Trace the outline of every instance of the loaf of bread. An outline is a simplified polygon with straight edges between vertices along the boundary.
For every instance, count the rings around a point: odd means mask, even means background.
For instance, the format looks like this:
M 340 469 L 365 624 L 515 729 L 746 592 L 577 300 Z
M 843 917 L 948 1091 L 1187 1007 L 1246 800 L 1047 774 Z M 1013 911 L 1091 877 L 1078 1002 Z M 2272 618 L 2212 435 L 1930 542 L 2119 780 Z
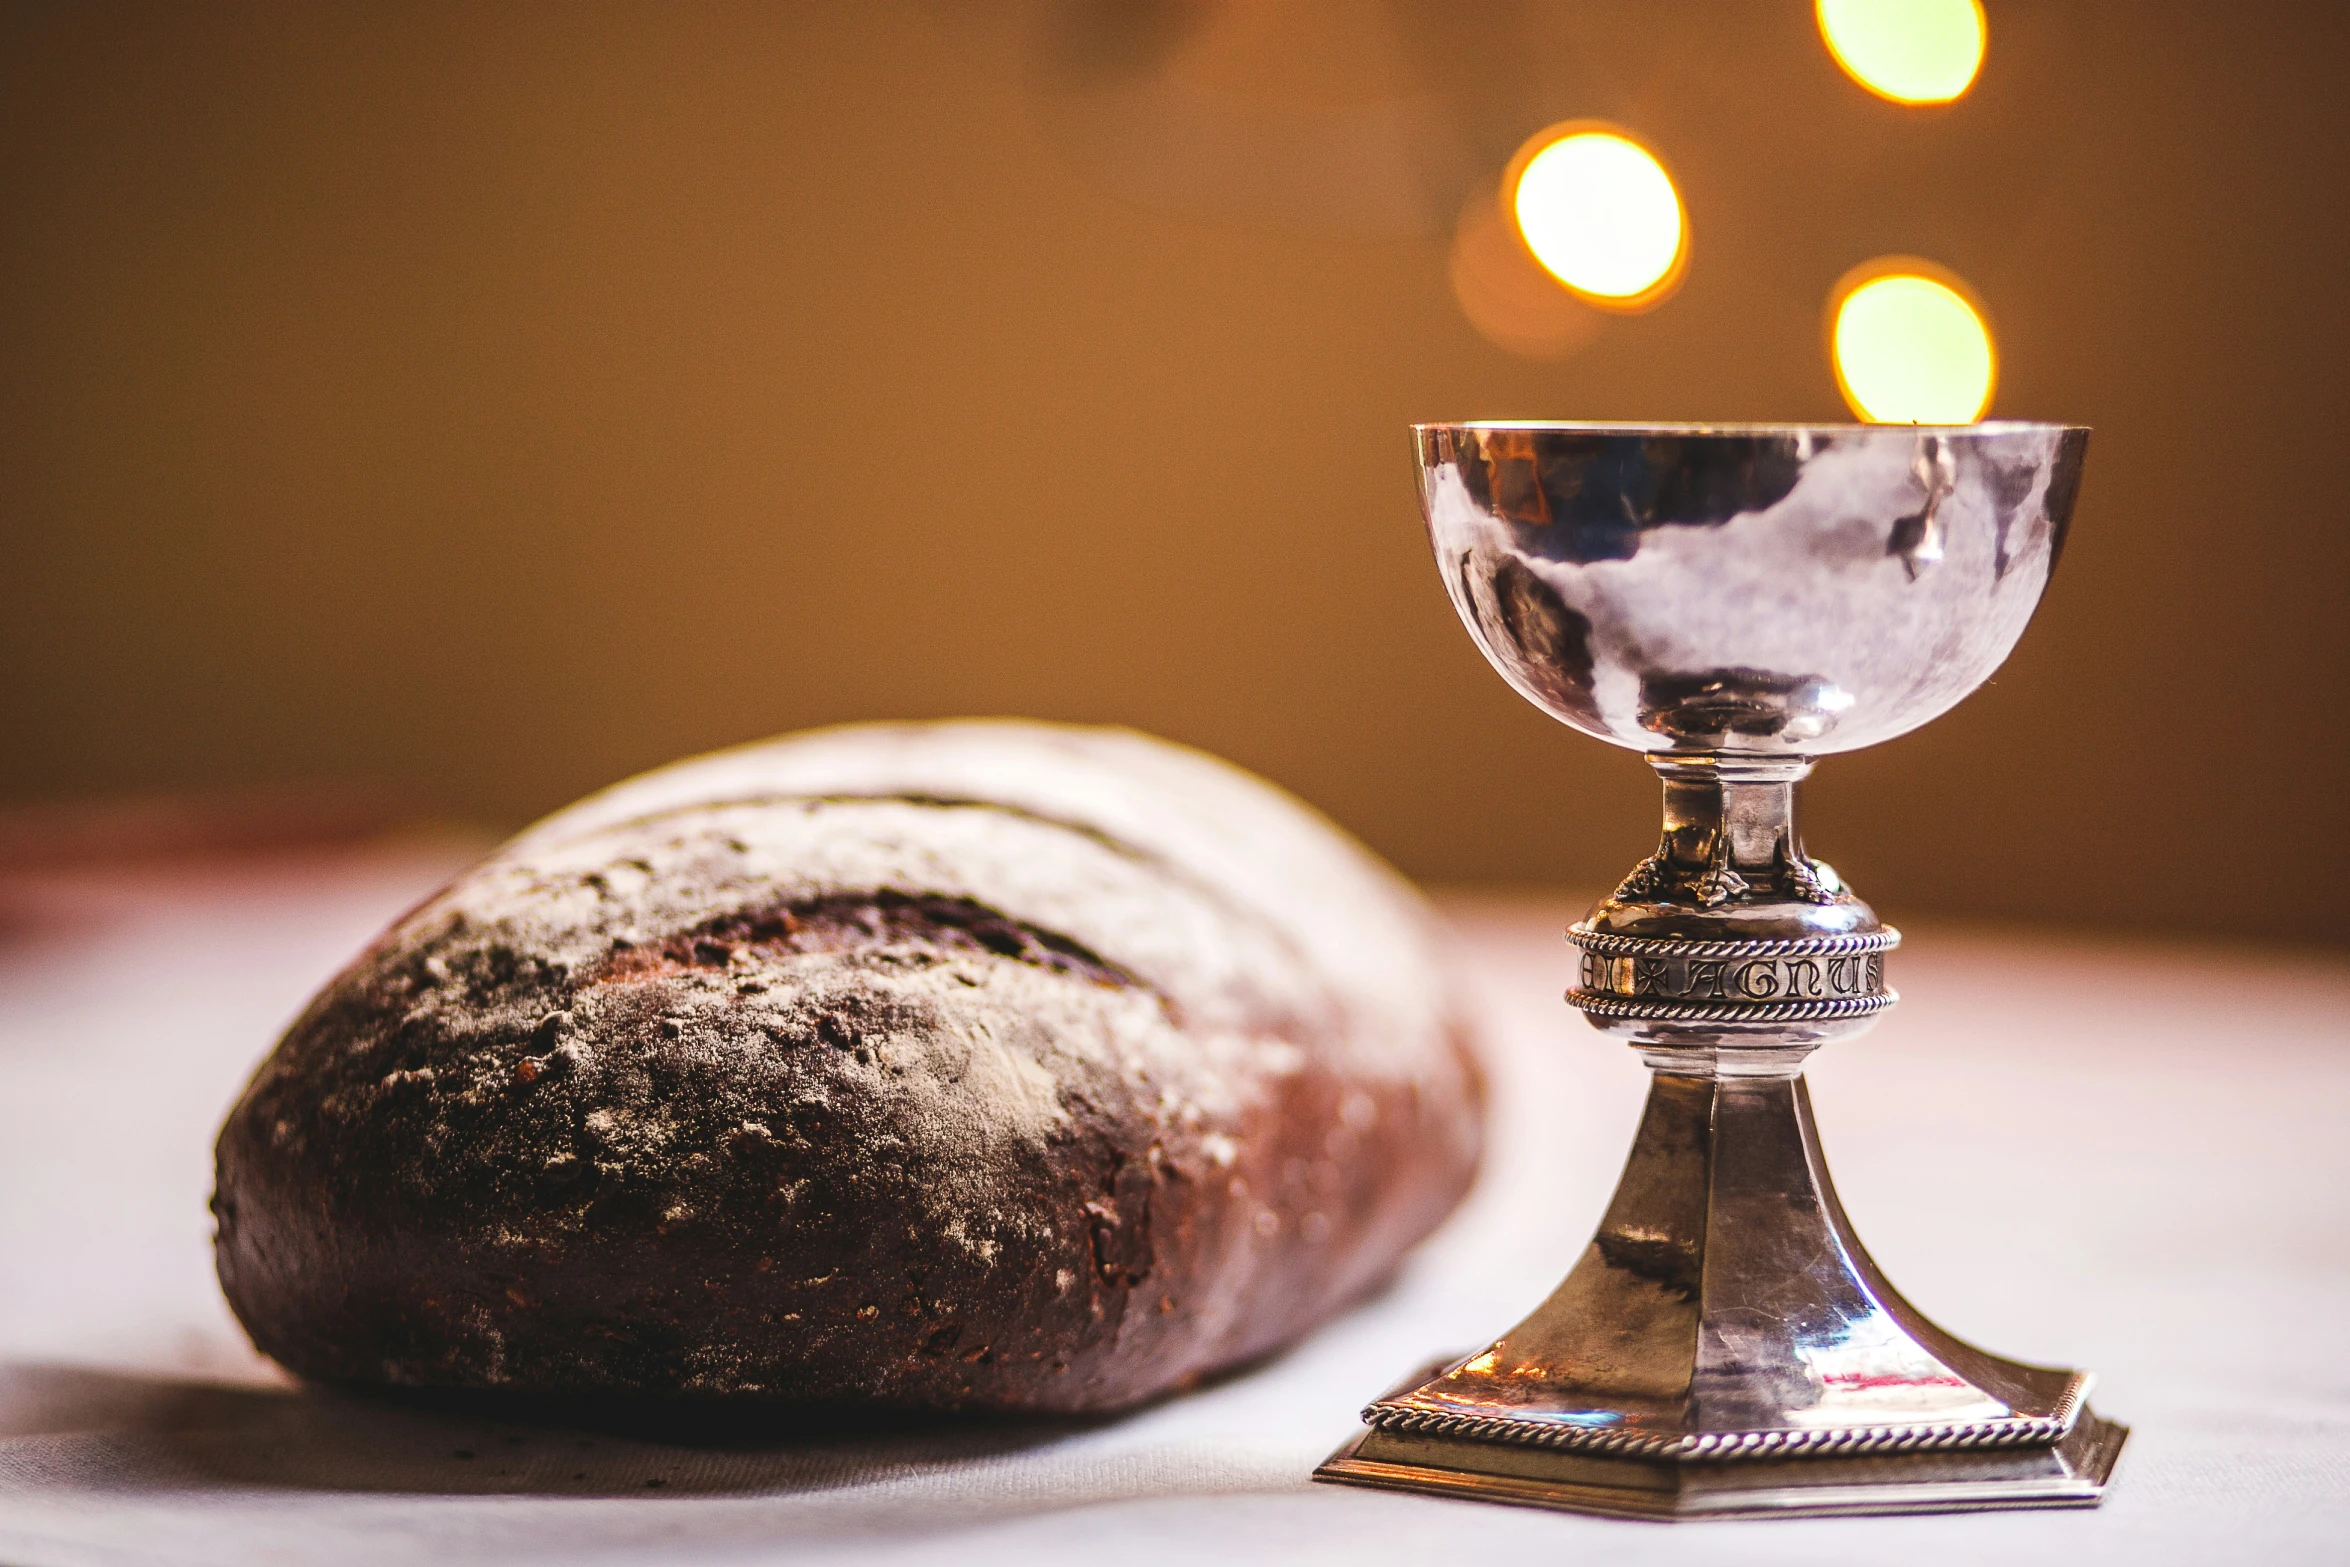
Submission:
M 538 824 L 397 923 L 312 1001 L 232 1110 L 217 1145 L 217 1265 L 228 1300 L 260 1348 L 301 1375 L 346 1383 L 1031 1411 L 1107 1410 L 1143 1400 L 1282 1346 L 1367 1290 L 1452 1209 L 1473 1176 L 1481 1138 L 1481 1089 L 1415 893 L 1334 827 L 1274 788 L 1200 754 L 1125 731 L 968 721 L 819 731 L 686 762 L 615 787 Z

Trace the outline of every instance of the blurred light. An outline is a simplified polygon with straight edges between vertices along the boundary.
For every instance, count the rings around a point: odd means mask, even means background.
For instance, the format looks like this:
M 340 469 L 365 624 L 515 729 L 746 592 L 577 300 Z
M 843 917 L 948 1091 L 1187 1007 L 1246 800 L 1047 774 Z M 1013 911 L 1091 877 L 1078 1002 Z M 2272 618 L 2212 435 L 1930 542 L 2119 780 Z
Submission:
M 1457 302 L 1468 321 L 1487 341 L 1516 356 L 1537 361 L 1559 361 L 1574 354 L 1597 336 L 1605 318 L 1567 289 L 1535 261 L 1503 214 L 1492 183 L 1469 196 L 1460 214 L 1449 260 L 1449 276 Z
M 1956 278 L 1910 258 L 1885 258 L 1849 272 L 1831 297 L 1831 356 L 1839 385 L 1853 412 L 1872 423 L 1970 424 L 1988 407 L 1995 381 L 1995 355 L 1989 327 Z
M 1678 282 L 1686 251 L 1683 209 L 1670 177 L 1652 153 L 1618 131 L 1581 121 L 1546 129 L 1522 147 L 1502 185 L 1503 203 L 1527 249 L 1545 270 L 1589 302 L 1617 310 L 1643 310 L 1661 301 Z
M 1986 45 L 1987 23 L 1979 0 L 1816 0 L 1816 16 L 1828 49 L 1842 67 L 1865 88 L 1896 103 L 1918 105 L 1950 102 L 1965 93 L 1979 71 Z

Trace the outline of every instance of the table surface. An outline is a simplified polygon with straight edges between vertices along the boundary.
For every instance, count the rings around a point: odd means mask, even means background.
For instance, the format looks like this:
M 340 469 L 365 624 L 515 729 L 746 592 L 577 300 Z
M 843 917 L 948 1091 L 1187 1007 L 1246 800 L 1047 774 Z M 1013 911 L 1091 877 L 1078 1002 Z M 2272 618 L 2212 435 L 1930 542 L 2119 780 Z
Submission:
M 2272 1562 L 2350 1558 L 2350 968 L 2339 959 L 1927 927 L 1912 932 L 1894 974 L 1907 999 L 1873 1035 L 1815 1058 L 1813 1096 L 1846 1205 L 1888 1275 L 1947 1327 L 2005 1355 L 2097 1369 L 2099 1408 L 2135 1429 L 2104 1508 L 2082 1512 L 1661 1526 L 1311 1485 L 1311 1467 L 1354 1428 L 1354 1410 L 1410 1364 L 1493 1336 L 1545 1294 L 1587 1238 L 1616 1176 L 1646 1083 L 1637 1061 L 1562 1009 L 1573 898 L 1445 899 L 1496 1084 L 1492 1158 L 1473 1198 L 1386 1292 L 1255 1371 L 1116 1421 L 1039 1427 L 982 1425 L 695 1445 L 391 1406 L 296 1386 L 249 1350 L 213 1285 L 206 1200 L 212 1131 L 259 1055 L 314 986 L 450 867 L 448 848 L 426 847 L 49 885 L 0 904 L 0 1560 L 9 1563 L 606 1562 L 1426 1562 L 1482 1557 L 1632 1562 Z

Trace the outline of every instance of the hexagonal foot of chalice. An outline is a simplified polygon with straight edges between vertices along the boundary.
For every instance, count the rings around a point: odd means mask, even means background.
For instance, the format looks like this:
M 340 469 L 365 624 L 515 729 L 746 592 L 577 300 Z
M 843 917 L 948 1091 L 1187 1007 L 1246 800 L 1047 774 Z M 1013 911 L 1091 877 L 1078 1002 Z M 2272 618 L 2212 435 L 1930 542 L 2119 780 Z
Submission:
M 2094 1506 L 2127 1434 L 2087 1409 L 2088 1374 L 2005 1361 L 1945 1334 L 1893 1291 L 1852 1231 L 1829 1179 L 1801 1070 L 1817 1045 L 1864 1031 L 1896 998 L 1883 977 L 1897 935 L 1802 846 L 1794 790 L 1817 756 L 1877 742 L 1931 719 L 1987 679 L 2020 637 L 2054 565 L 2077 488 L 2086 432 L 2052 426 L 1647 428 L 1549 425 L 1423 427 L 1419 432 L 1425 515 L 1449 591 L 1482 650 L 1519 692 L 1578 729 L 1644 752 L 1665 783 L 1660 847 L 1568 935 L 1582 962 L 1568 999 L 1594 1026 L 1635 1046 L 1654 1075 L 1647 1108 L 1617 1192 L 1586 1252 L 1539 1310 L 1481 1351 L 1427 1368 L 1369 1406 L 1363 1430 L 1316 1471 L 1326 1480 L 1655 1520 Z

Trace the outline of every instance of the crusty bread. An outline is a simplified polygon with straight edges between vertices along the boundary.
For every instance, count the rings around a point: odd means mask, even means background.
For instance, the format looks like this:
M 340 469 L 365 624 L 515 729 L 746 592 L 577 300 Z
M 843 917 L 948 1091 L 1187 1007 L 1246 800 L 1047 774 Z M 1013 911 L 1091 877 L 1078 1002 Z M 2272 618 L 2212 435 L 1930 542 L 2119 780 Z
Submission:
M 1108 1409 L 1143 1399 L 1287 1343 L 1382 1277 L 1462 1196 L 1479 1154 L 1481 1093 L 1415 894 L 1362 850 L 1285 794 L 1207 757 L 1128 732 L 977 722 L 823 730 L 686 762 L 616 787 L 538 824 L 399 922 L 320 994 L 256 1075 L 218 1142 L 218 1267 L 229 1301 L 261 1348 L 301 1374 L 342 1382 L 1028 1410 Z

